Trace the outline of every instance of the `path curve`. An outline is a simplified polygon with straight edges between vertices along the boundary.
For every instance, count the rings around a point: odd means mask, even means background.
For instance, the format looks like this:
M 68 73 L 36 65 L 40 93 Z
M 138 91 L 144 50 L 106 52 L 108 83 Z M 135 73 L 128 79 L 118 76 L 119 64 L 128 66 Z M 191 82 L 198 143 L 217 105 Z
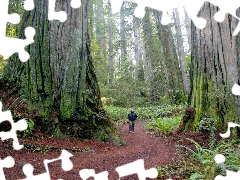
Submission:
M 137 121 L 135 127 L 135 133 L 133 134 L 128 132 L 128 123 L 118 126 L 120 136 L 129 144 L 127 145 L 122 145 L 118 147 L 109 142 L 106 143 L 94 141 L 88 141 L 80 142 L 67 139 L 63 140 L 54 138 L 47 136 L 42 140 L 40 139 L 37 143 L 55 146 L 60 146 L 64 148 L 75 147 L 80 147 L 86 149 L 86 152 L 70 152 L 74 155 L 71 159 L 73 163 L 74 167 L 71 171 L 65 172 L 61 169 L 61 162 L 56 162 L 49 165 L 49 167 L 51 174 L 51 179 L 79 180 L 79 171 L 82 169 L 94 169 L 97 174 L 103 171 L 109 171 L 109 180 L 114 180 L 119 178 L 115 168 L 135 161 L 139 159 L 144 159 L 145 169 L 149 169 L 157 165 L 166 165 L 172 163 L 176 149 L 173 143 L 167 143 L 163 137 L 156 137 L 147 132 L 142 126 L 143 121 Z M 56 158 L 60 155 L 60 151 L 50 151 L 46 154 L 33 152 L 25 150 L 15 151 L 8 151 L 10 149 L 1 151 L 1 160 L 5 156 L 9 155 L 13 156 L 16 162 L 14 168 L 6 169 L 5 171 L 6 179 L 14 179 L 25 178 L 21 170 L 22 166 L 27 162 L 32 164 L 36 170 L 33 173 L 40 174 L 46 171 L 42 163 L 44 159 L 49 159 Z M 127 177 L 121 178 L 121 180 L 133 180 L 138 179 L 136 175 L 132 175 Z M 24 143 L 33 143 L 33 141 L 24 139 Z

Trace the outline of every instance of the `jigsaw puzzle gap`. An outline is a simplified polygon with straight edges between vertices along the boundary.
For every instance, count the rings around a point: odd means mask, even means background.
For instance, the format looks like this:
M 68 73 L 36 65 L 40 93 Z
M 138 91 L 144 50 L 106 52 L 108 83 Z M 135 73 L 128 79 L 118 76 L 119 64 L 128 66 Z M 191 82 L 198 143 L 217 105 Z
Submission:
M 10 168 L 14 166 L 15 162 L 13 158 L 14 157 L 9 156 L 7 157 L 6 158 L 2 160 L 1 158 L 0 161 L 0 178 L 1 180 L 5 180 L 6 179 L 4 173 L 3 168 Z
M 134 174 L 137 174 L 139 179 L 140 180 L 145 180 L 147 178 L 156 178 L 158 175 L 158 170 L 157 172 L 156 168 L 152 168 L 148 170 L 147 171 L 144 167 L 144 161 L 143 159 L 139 159 L 134 162 L 115 168 L 118 173 L 120 178 L 126 176 Z
M 23 146 L 24 145 L 20 145 L 17 136 L 17 131 L 22 131 L 27 129 L 27 124 L 26 120 L 23 119 L 16 122 L 14 122 L 12 116 L 11 111 L 7 111 L 3 112 L 4 111 L 0 110 L 0 123 L 4 121 L 8 121 L 11 125 L 11 130 L 7 132 L 0 132 L 0 136 L 2 140 L 11 139 L 13 139 L 13 145 L 14 149 L 18 150 L 22 148 Z M 0 107 L 2 107 L 2 103 L 0 101 Z
M 48 164 L 52 163 L 53 162 L 61 160 L 61 165 L 63 170 L 66 171 L 70 171 L 73 167 L 73 165 L 70 159 L 73 155 L 67 151 L 66 150 L 62 150 L 61 154 L 58 158 L 52 159 L 51 160 L 45 159 L 43 162 L 46 172 L 37 175 L 33 175 L 33 170 L 34 170 L 32 165 L 30 164 L 28 164 L 24 165 L 22 169 L 24 174 L 26 177 L 27 178 L 21 180 L 50 180 L 50 174 Z
M 81 0 L 71 0 L 71 7 L 74 8 L 79 8 L 81 5 Z
M 25 10 L 30 11 L 34 9 L 34 0 L 25 0 L 24 4 L 24 8 Z
M 80 177 L 84 180 L 87 180 L 88 178 L 93 177 L 94 179 L 95 180 L 108 180 L 108 172 L 106 171 L 96 174 L 94 169 L 83 169 L 82 170 L 81 169 L 79 173 Z

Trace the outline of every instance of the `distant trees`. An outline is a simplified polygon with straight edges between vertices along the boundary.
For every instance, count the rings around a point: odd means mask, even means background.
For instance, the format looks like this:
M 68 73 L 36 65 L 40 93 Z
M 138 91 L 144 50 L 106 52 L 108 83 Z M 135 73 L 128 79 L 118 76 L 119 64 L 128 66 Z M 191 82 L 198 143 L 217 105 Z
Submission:
M 161 13 L 151 9 L 147 9 L 145 17 L 141 19 L 136 18 L 133 14 L 136 4 L 127 2 L 124 3 L 119 14 L 112 14 L 111 9 L 111 5 L 109 1 L 96 0 L 92 3 L 100 4 L 103 2 L 103 9 L 96 4 L 93 14 L 99 14 L 103 11 L 105 19 L 104 23 L 100 24 L 96 21 L 100 18 L 92 19 L 93 25 L 93 33 L 92 44 L 95 43 L 101 34 L 99 28 L 105 29 L 106 45 L 106 50 L 107 58 L 102 55 L 95 53 L 98 49 L 102 49 L 104 46 L 97 42 L 97 46 L 92 46 L 94 55 L 93 58 L 102 94 L 105 97 L 112 98 L 115 105 L 130 106 L 140 103 L 139 105 L 147 101 L 167 103 L 180 103 L 186 101 L 186 96 L 189 92 L 188 78 L 186 64 L 179 59 L 177 45 L 173 34 L 171 25 L 166 26 L 160 25 Z M 181 56 L 184 62 L 185 53 Z M 183 74 L 180 68 L 185 69 Z

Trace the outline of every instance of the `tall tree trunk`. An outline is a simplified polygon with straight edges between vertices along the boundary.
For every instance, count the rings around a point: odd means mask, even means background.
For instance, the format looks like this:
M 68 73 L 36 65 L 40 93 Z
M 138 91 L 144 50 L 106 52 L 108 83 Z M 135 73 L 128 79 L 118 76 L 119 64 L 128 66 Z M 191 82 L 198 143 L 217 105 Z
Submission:
M 174 9 L 173 12 L 173 14 L 175 26 L 177 37 L 177 42 L 178 52 L 180 64 L 181 69 L 182 77 L 184 88 L 184 90 L 185 94 L 189 94 L 190 89 L 189 84 L 189 80 L 186 71 L 186 64 L 184 48 L 183 40 L 182 35 L 181 28 L 181 24 L 178 10 L 176 9 Z
M 5 69 L 4 76 L 5 81 L 14 85 L 18 85 L 20 95 L 28 100 L 30 107 L 35 108 L 39 110 L 39 120 L 35 123 L 40 126 L 43 131 L 59 136 L 65 136 L 81 138 L 91 138 L 95 136 L 102 137 L 107 137 L 105 135 L 110 133 L 110 128 L 111 124 L 102 107 L 100 97 L 100 93 L 92 62 L 90 46 L 90 40 L 88 32 L 88 0 L 82 0 L 80 9 L 72 9 L 70 5 L 69 1 L 61 0 L 56 2 L 56 11 L 65 11 L 68 16 L 67 22 L 61 23 L 55 20 L 49 22 L 47 18 L 48 8 L 48 1 L 42 0 L 34 1 L 36 8 L 30 12 L 25 12 L 22 21 L 22 25 L 20 37 L 24 37 L 24 30 L 26 26 L 33 26 L 36 30 L 35 42 L 28 47 L 28 51 L 31 56 L 28 62 L 22 63 L 15 57 L 10 59 Z
M 120 70 L 121 68 L 121 67 L 125 62 L 127 58 L 127 49 L 126 34 L 126 26 L 125 28 L 126 24 L 125 20 L 124 16 L 125 18 L 125 14 L 124 3 L 123 5 L 120 12 L 120 35 L 121 39 L 120 44 L 121 49 L 120 62 Z
M 184 18 L 185 26 L 187 33 L 188 44 L 190 45 L 191 41 L 191 21 L 187 14 L 186 10 L 184 7 L 185 20 Z
M 140 30 L 140 23 L 139 18 L 138 20 L 135 16 L 133 20 L 134 28 L 134 40 L 135 52 L 135 56 L 134 58 L 136 62 L 136 78 L 141 81 L 144 81 L 144 72 L 143 68 L 142 51 L 142 46 Z
M 97 43 L 101 48 L 102 53 L 105 59 L 106 59 L 106 39 L 105 28 L 106 28 L 104 16 L 103 1 L 104 0 L 100 0 L 96 1 L 97 8 L 95 9 L 95 13 L 96 29 L 96 37 Z
M 159 95 L 157 92 L 156 87 L 159 86 L 159 82 L 157 82 L 157 75 L 155 69 L 158 65 L 157 59 L 155 55 L 159 53 L 155 53 L 154 44 L 153 27 L 150 18 L 151 10 L 148 8 L 147 7 L 145 16 L 142 21 L 143 31 L 144 46 L 145 52 L 144 50 L 145 56 L 145 61 L 147 62 L 149 71 L 149 83 L 150 81 L 149 96 L 151 101 L 156 101 L 159 99 Z
M 205 3 L 198 15 L 208 20 L 209 20 L 206 27 L 202 30 L 196 28 L 192 25 L 191 31 L 192 35 L 191 40 L 192 51 L 191 56 L 191 72 L 190 76 L 191 90 L 190 96 L 191 106 L 196 107 L 196 115 L 194 123 L 194 127 L 196 128 L 199 121 L 205 114 L 219 120 L 218 126 L 222 128 L 221 123 L 232 121 L 239 121 L 239 98 L 232 95 L 231 88 L 238 78 L 239 72 L 239 36 L 232 36 L 233 32 L 237 25 L 237 20 L 228 14 L 222 23 L 217 23 L 213 18 L 213 16 L 219 9 L 209 3 Z
M 162 49 L 162 53 L 163 57 L 162 61 L 165 74 L 166 83 L 168 84 L 168 92 L 171 99 L 173 103 L 179 103 L 183 101 L 184 96 L 183 91 L 184 93 L 183 82 L 181 77 L 181 72 L 177 56 L 175 44 L 174 44 L 172 32 L 170 26 L 164 25 L 161 24 L 161 21 L 162 13 L 159 12 L 154 10 L 154 16 L 156 21 L 158 36 L 161 44 L 160 48 Z
M 112 84 L 114 79 L 114 66 L 113 49 L 113 41 L 112 36 L 113 34 L 112 29 L 112 25 L 113 23 L 112 18 L 113 14 L 112 13 L 111 2 L 112 1 L 108 0 L 108 37 L 109 59 L 109 64 L 110 80 L 110 84 Z

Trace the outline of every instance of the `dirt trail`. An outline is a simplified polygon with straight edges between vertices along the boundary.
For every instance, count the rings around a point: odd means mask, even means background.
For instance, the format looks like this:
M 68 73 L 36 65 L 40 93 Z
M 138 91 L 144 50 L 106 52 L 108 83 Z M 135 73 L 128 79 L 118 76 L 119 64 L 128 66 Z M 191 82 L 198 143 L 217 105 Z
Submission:
M 49 169 L 51 174 L 51 179 L 80 180 L 79 173 L 80 169 L 94 169 L 97 174 L 103 171 L 109 171 L 109 180 L 113 180 L 118 179 L 118 175 L 115 169 L 116 167 L 130 163 L 140 159 L 144 159 L 145 167 L 147 169 L 154 167 L 156 165 L 164 165 L 172 163 L 172 160 L 176 149 L 173 143 L 168 143 L 161 137 L 157 137 L 147 133 L 142 126 L 143 121 L 137 121 L 135 127 L 135 133 L 133 134 L 128 132 L 128 123 L 119 126 L 119 134 L 129 145 L 123 145 L 118 147 L 108 142 L 106 143 L 94 141 L 86 141 L 82 142 L 66 139 L 58 139 L 44 135 L 34 140 L 24 139 L 20 140 L 21 143 L 30 144 L 38 144 L 44 147 L 55 146 L 67 149 L 75 149 L 72 147 L 78 147 L 82 152 L 76 152 L 69 151 L 74 155 L 71 159 L 73 163 L 74 167 L 71 171 L 64 172 L 61 167 L 61 161 L 54 162 L 49 165 Z M 7 148 L 1 148 L 0 153 L 1 159 L 10 155 L 14 157 L 16 163 L 13 168 L 4 170 L 7 180 L 20 179 L 25 177 L 22 172 L 22 166 L 26 163 L 30 163 L 35 167 L 34 174 L 40 174 L 46 172 L 42 162 L 45 159 L 51 159 L 59 157 L 60 153 L 60 150 L 50 150 L 45 154 L 43 152 L 36 152 L 37 148 L 35 146 L 35 152 L 27 150 L 14 151 Z M 133 180 L 138 179 L 136 175 L 132 175 L 121 179 L 122 180 Z M 0 147 L 4 147 L 7 143 L 0 142 Z

